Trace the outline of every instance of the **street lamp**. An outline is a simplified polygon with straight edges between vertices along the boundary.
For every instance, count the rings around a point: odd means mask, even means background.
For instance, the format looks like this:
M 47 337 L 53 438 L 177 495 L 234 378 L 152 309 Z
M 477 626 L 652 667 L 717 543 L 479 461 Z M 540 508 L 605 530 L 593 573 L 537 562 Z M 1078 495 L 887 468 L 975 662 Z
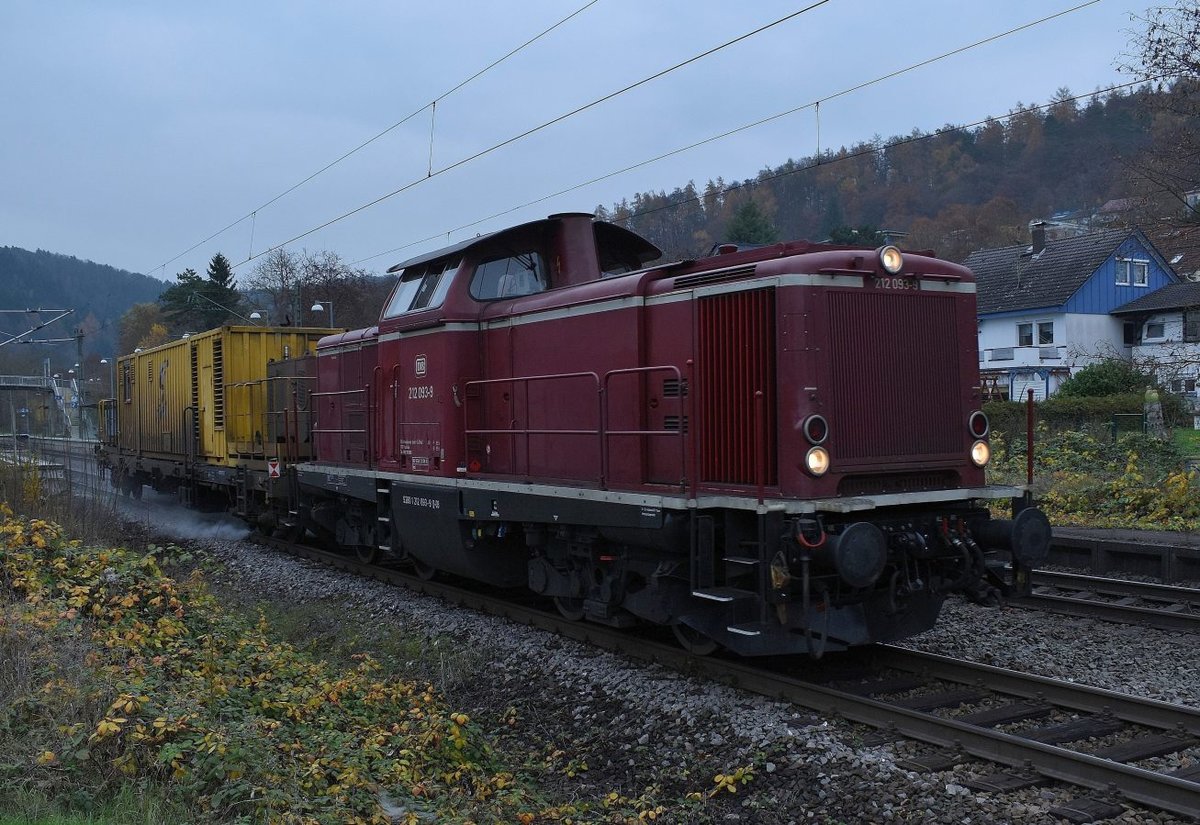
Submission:
M 258 310 L 254 310 L 249 314 L 249 319 L 253 321 L 261 321 L 265 320 L 265 315 L 262 311 Z
M 329 326 L 330 328 L 334 327 L 334 307 L 332 301 L 324 300 L 319 300 L 310 307 L 312 312 L 323 312 L 325 308 L 324 304 L 328 304 L 329 312 Z

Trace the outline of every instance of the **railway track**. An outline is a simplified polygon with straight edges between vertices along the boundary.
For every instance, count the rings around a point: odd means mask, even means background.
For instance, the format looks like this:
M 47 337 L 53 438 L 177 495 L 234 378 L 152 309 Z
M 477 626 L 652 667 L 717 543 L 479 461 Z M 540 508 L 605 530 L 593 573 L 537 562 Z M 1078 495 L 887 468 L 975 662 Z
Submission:
M 740 688 L 880 729 L 879 739 L 906 738 L 935 746 L 935 752 L 910 760 L 908 767 L 939 771 L 965 761 L 980 760 L 1001 766 L 971 784 L 978 791 L 1007 791 L 1054 780 L 1101 792 L 1103 799 L 1081 798 L 1060 815 L 1113 816 L 1112 796 L 1189 817 L 1200 818 L 1200 766 L 1162 773 L 1132 764 L 1200 745 L 1200 710 L 891 646 L 876 646 L 862 653 L 819 662 L 793 658 L 777 663 L 716 657 L 700 658 L 650 636 L 565 619 L 539 604 L 514 603 L 447 582 L 425 580 L 395 569 L 366 565 L 344 555 L 266 538 L 263 542 L 303 558 L 394 584 L 637 658 L 734 685 Z
M 1200 589 L 1078 574 L 1038 570 L 1033 573 L 1033 590 L 1032 595 L 1011 601 L 1015 605 L 1067 615 L 1094 618 L 1106 621 L 1144 625 L 1172 631 L 1200 631 Z

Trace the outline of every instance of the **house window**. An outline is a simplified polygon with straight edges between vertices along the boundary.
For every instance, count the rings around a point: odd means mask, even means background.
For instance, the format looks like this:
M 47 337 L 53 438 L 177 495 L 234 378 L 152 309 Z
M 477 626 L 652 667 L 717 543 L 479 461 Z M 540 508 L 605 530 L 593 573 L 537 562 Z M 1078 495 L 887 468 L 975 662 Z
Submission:
M 1160 321 L 1158 322 L 1150 322 L 1145 325 L 1145 339 L 1160 339 L 1164 338 L 1164 323 Z
M 1200 342 L 1200 311 L 1194 310 L 1190 310 L 1183 313 L 1183 341 L 1192 343 Z
M 1175 393 L 1182 393 L 1180 392 L 1192 393 L 1196 390 L 1196 378 L 1188 378 L 1186 379 L 1175 379 L 1170 382 L 1170 390 Z
M 1036 323 L 1032 322 L 1018 323 L 1017 330 L 1018 346 L 1024 347 L 1038 345 L 1049 345 L 1054 343 L 1054 321 L 1041 321 Z
M 1115 284 L 1120 285 L 1131 285 L 1144 287 L 1148 285 L 1148 261 L 1127 259 L 1118 259 L 1116 263 L 1116 277 Z
M 1141 325 L 1136 323 L 1127 321 L 1123 325 L 1123 341 L 1125 346 L 1135 346 L 1141 342 Z

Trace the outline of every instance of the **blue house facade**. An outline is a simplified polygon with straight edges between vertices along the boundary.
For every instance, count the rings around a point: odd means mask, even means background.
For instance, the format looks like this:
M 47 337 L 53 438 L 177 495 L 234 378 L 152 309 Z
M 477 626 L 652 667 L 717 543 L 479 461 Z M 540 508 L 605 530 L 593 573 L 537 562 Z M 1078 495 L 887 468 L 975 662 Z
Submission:
M 1032 244 L 976 251 L 965 262 L 977 277 L 981 379 L 987 396 L 1020 399 L 1032 388 L 1035 398 L 1046 398 L 1077 370 L 1102 358 L 1131 358 L 1132 347 L 1140 342 L 1141 328 L 1110 313 L 1179 279 L 1140 229 L 1114 229 L 1048 241 L 1044 225 L 1032 225 Z

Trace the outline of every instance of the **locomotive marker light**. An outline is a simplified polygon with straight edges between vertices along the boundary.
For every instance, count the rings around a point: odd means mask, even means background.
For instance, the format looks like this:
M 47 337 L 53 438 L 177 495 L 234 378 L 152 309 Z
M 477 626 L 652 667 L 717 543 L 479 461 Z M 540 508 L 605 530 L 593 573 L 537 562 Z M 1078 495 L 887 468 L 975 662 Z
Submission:
M 820 476 L 824 474 L 828 471 L 830 464 L 830 459 L 827 450 L 820 446 L 814 446 L 807 453 L 805 459 L 805 465 L 807 470 L 814 476 Z
M 904 262 L 902 253 L 896 246 L 890 245 L 879 248 L 878 257 L 881 266 L 889 274 L 894 275 L 899 273 L 903 267 Z
M 972 446 L 970 453 L 972 461 L 979 467 L 984 467 L 990 460 L 990 448 L 986 441 L 981 440 L 977 440 Z
M 818 414 L 813 414 L 804 419 L 802 426 L 802 431 L 809 442 L 814 445 L 822 445 L 827 440 L 829 433 L 829 429 L 828 424 L 824 417 Z
M 990 422 L 986 414 L 978 410 L 971 413 L 968 423 L 969 432 L 977 439 L 984 439 L 990 430 Z

